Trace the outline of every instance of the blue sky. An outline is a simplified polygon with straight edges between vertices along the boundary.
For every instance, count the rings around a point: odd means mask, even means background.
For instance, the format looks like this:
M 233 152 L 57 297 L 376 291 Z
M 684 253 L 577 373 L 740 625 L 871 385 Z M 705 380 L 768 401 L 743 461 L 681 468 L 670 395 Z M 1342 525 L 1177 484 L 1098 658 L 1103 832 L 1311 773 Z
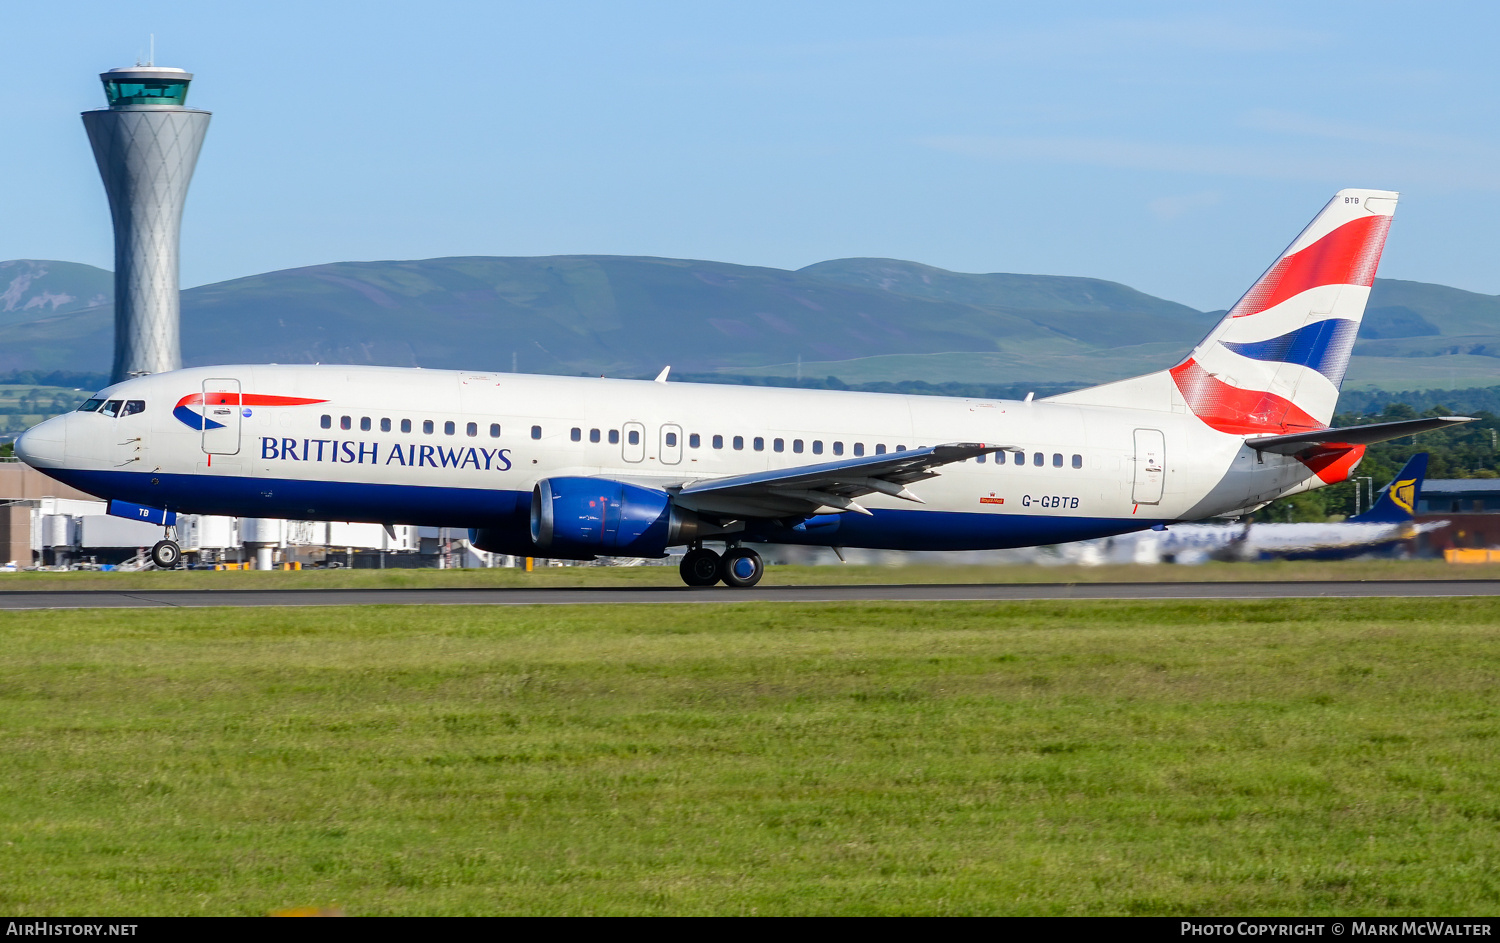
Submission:
M 12 85 L 0 158 L 0 258 L 51 258 L 111 265 L 108 210 L 77 112 L 104 103 L 96 73 L 133 62 L 154 31 L 158 62 L 197 73 L 189 104 L 216 113 L 190 194 L 183 238 L 183 287 L 282 268 L 342 260 L 595 253 L 690 257 L 789 268 L 851 255 L 904 258 L 962 271 L 1086 275 L 1107 278 L 1204 309 L 1227 307 L 1338 187 L 1398 188 L 1404 194 L 1380 274 L 1499 294 L 1500 68 L 1492 48 L 1500 8 L 1477 4 L 1360 4 L 644 3 L 284 2 L 147 5 L 140 14 L 119 3 L 9 4 L 0 37 Z

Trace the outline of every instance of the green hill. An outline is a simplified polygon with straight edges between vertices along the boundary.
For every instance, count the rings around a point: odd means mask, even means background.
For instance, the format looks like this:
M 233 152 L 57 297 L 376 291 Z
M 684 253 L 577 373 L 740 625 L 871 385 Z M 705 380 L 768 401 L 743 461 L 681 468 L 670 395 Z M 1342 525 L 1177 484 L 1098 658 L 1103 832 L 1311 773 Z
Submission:
M 83 264 L 45 260 L 13 260 L 0 263 L 0 325 L 23 323 L 41 316 L 73 312 L 110 303 L 113 290 L 113 276 L 110 272 Z
M 183 293 L 183 351 L 188 365 L 230 362 L 341 362 L 574 374 L 647 375 L 670 363 L 680 373 L 755 376 L 832 375 L 851 383 L 915 379 L 983 383 L 1091 384 L 1175 363 L 1217 317 L 1098 279 L 1006 274 L 963 274 L 898 260 L 847 258 L 792 271 L 692 260 L 607 256 L 558 256 L 530 258 L 480 257 L 330 264 L 275 272 L 189 289 Z M 1405 389 L 1500 384 L 1500 298 L 1414 282 L 1379 280 L 1350 374 L 1350 385 Z M 24 260 L 0 264 L 0 371 L 108 370 L 112 334 L 109 272 L 71 263 Z

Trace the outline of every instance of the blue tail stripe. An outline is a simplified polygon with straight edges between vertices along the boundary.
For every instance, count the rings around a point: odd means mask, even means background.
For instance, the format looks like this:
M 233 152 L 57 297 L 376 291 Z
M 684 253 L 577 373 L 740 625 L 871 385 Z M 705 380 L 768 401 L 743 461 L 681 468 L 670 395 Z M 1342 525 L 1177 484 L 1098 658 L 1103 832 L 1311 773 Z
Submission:
M 1313 369 L 1326 377 L 1336 386 L 1341 384 L 1358 329 L 1358 324 L 1352 320 L 1330 318 L 1263 341 L 1241 343 L 1222 341 L 1224 347 L 1249 358 L 1264 361 L 1297 364 Z

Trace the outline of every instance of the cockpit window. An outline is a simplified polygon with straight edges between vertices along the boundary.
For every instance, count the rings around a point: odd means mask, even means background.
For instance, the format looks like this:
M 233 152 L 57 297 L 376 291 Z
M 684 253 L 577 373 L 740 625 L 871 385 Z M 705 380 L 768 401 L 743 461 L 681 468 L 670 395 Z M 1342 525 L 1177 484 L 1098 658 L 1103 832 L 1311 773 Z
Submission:
M 104 415 L 114 417 L 118 415 L 122 402 L 119 400 L 108 400 L 100 412 Z
M 84 412 L 92 412 L 96 411 L 104 404 L 105 400 L 98 398 L 91 398 L 78 407 L 77 411 Z
M 125 402 L 121 416 L 128 416 L 145 412 L 145 402 L 141 400 L 130 400 Z

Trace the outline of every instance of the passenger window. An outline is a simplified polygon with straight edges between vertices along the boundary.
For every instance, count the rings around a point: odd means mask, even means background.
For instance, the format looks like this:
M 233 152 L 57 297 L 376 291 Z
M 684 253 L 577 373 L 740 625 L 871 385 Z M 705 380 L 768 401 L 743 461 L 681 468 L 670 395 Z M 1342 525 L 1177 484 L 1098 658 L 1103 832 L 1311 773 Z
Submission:
M 362 417 L 360 421 L 360 427 L 361 431 L 371 431 L 372 427 L 372 420 L 368 417 Z
M 888 448 L 883 444 L 877 444 L 875 447 L 875 454 L 879 455 L 882 454 L 886 454 Z
M 995 464 L 1000 465 L 1006 464 L 1006 457 L 1007 453 L 1005 451 L 994 453 L 994 458 Z
M 712 437 L 712 447 L 715 449 L 722 449 L 724 446 L 724 440 L 722 435 L 717 435 L 717 434 Z
M 340 418 L 340 428 L 343 430 L 350 430 L 352 427 L 352 422 L 351 417 L 347 415 Z
M 985 454 L 981 454 L 976 457 L 975 461 L 980 464 L 986 463 L 987 456 Z
M 865 455 L 865 444 L 858 442 L 856 442 L 853 447 L 853 454 L 857 457 Z
M 435 426 L 433 420 L 425 420 L 422 424 L 422 430 L 423 434 L 430 435 L 434 433 Z
M 108 400 L 100 412 L 105 415 L 113 418 L 117 416 L 123 401 L 115 400 Z
M 332 425 L 331 415 L 325 414 L 320 417 L 320 427 L 323 429 L 330 429 Z
M 899 452 L 906 450 L 906 446 L 899 444 L 895 446 L 895 451 Z
M 792 445 L 792 449 L 794 453 L 802 453 L 804 450 L 804 442 L 800 439 L 794 439 Z
M 96 411 L 104 404 L 105 400 L 94 398 L 96 399 L 89 399 L 79 406 L 77 411 L 84 412 L 92 412 Z M 325 428 L 328 417 L 324 416 Z
M 834 455 L 842 455 L 844 452 L 844 443 L 840 441 L 835 441 L 832 446 L 832 451 Z
M 592 443 L 599 443 L 601 440 L 601 435 L 600 430 L 596 428 L 592 428 L 589 433 L 589 441 Z
M 743 450 L 744 446 L 744 440 L 743 436 L 734 436 L 732 442 L 734 450 Z
M 1064 461 L 1062 453 L 1053 453 L 1052 462 L 1053 467 L 1059 468 L 1063 467 Z
M 452 421 L 445 421 L 444 426 L 444 434 L 450 436 L 455 434 L 456 430 L 456 424 Z
M 668 432 L 665 436 L 665 443 L 668 448 L 675 448 L 678 444 L 678 435 L 674 432 Z
M 618 430 L 610 429 L 608 435 L 609 444 L 619 444 L 620 440 L 620 434 Z
M 784 452 L 785 446 L 784 438 L 775 438 L 773 441 L 773 451 L 779 453 Z
M 466 424 L 466 435 L 469 437 L 477 437 L 478 433 L 478 425 L 474 422 L 470 422 Z
M 1043 466 L 1045 457 L 1043 453 L 1037 452 L 1033 454 L 1033 460 L 1032 462 L 1033 466 L 1039 467 Z
M 628 433 L 628 444 L 632 445 L 636 445 L 640 444 L 640 434 L 638 430 L 630 430 Z
M 813 454 L 823 454 L 823 444 L 822 440 L 814 440 L 812 444 L 812 450 Z
M 570 440 L 574 442 L 580 442 L 582 439 L 582 432 L 580 427 L 573 427 L 570 431 Z
M 539 425 L 533 425 L 531 428 L 531 438 L 534 440 L 540 440 L 542 437 L 542 427 Z
M 694 433 L 689 435 L 689 447 L 693 449 L 698 449 L 701 445 L 701 438 L 699 434 Z
M 753 441 L 753 447 L 755 451 L 764 451 L 765 447 L 765 441 L 763 437 L 755 437 Z
M 380 431 L 388 433 L 392 430 L 392 421 L 388 418 L 382 418 L 380 421 Z
M 501 426 L 497 423 L 492 423 L 489 427 L 489 434 L 491 438 L 499 438 L 501 435 Z
M 402 419 L 400 422 L 400 431 L 403 433 L 410 433 L 412 430 L 412 422 L 408 419 Z
M 1083 466 L 1083 460 L 1081 454 L 1073 454 L 1071 461 L 1072 467 L 1075 469 L 1081 469 Z

